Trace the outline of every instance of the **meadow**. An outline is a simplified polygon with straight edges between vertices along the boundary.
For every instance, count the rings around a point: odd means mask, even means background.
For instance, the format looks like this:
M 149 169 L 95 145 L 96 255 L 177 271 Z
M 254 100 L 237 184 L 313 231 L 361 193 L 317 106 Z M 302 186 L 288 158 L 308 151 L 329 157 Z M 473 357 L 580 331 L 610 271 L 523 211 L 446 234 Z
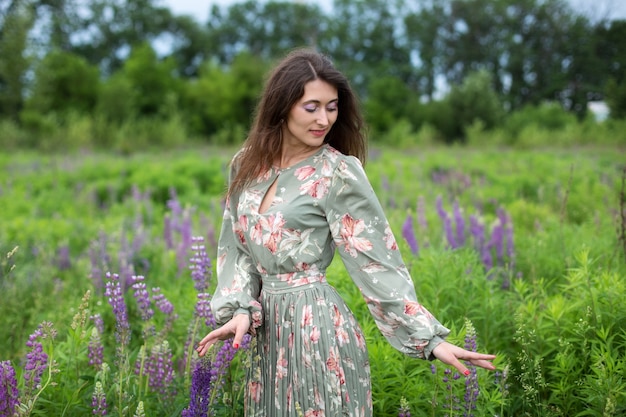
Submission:
M 377 329 L 357 289 L 337 258 L 328 272 L 329 279 L 352 307 L 367 337 L 372 369 L 374 416 L 618 416 L 626 414 L 626 203 L 626 160 L 623 148 L 590 146 L 516 149 L 505 148 L 433 147 L 400 150 L 373 146 L 366 169 L 385 210 L 414 280 L 420 301 L 452 330 L 450 340 L 472 349 L 497 354 L 497 373 L 474 369 L 466 379 L 440 363 L 414 360 L 394 351 Z M 98 152 L 75 152 L 69 155 L 17 152 L 0 154 L 0 416 L 180 416 L 240 416 L 247 347 L 235 352 L 227 342 L 202 361 L 194 355 L 192 346 L 214 325 L 208 304 L 215 281 L 212 262 L 221 219 L 227 167 L 233 148 L 197 147 L 126 155 Z

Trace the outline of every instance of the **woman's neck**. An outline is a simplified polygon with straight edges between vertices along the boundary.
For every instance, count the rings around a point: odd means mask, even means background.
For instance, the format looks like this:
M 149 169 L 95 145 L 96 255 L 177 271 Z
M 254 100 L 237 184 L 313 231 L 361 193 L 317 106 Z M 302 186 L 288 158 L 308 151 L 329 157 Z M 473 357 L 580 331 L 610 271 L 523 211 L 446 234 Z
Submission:
M 296 164 L 306 159 L 317 152 L 323 145 L 316 147 L 304 147 L 296 149 L 292 147 L 284 147 L 279 158 L 275 163 L 275 166 L 281 169 L 287 168 Z

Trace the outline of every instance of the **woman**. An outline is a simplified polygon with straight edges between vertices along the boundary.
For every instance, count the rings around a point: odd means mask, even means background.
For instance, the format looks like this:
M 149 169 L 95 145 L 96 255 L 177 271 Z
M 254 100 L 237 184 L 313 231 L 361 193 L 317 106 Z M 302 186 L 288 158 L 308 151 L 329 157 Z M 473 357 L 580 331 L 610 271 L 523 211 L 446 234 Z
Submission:
M 217 269 L 218 285 L 212 303 L 213 312 L 220 327 L 207 335 L 196 349 L 202 357 L 216 341 L 234 337 L 233 344 L 237 349 L 247 331 L 257 336 L 247 381 L 246 416 L 372 416 L 369 363 L 363 333 L 343 300 L 326 281 L 325 272 L 337 249 L 354 283 L 359 287 L 380 330 L 394 347 L 406 354 L 419 358 L 441 360 L 467 375 L 469 371 L 460 360 L 466 360 L 477 366 L 493 370 L 493 356 L 471 352 L 444 341 L 449 332 L 417 301 L 413 284 L 381 207 L 362 168 L 366 153 L 366 142 L 357 101 L 346 79 L 325 56 L 309 50 L 297 50 L 288 55 L 271 73 L 258 106 L 253 125 L 245 144 L 232 160 L 226 206 L 218 249 Z

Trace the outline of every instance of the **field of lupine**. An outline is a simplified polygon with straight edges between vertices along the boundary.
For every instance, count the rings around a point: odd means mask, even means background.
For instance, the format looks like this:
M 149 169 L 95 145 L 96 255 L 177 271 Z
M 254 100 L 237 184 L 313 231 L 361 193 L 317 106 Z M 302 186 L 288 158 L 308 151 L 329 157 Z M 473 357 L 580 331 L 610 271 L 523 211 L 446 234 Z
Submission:
M 403 152 L 373 148 L 366 169 L 383 205 L 416 285 L 420 301 L 452 330 L 451 340 L 472 349 L 498 354 L 496 373 L 474 368 L 467 379 L 440 363 L 414 360 L 394 351 L 377 330 L 360 295 L 337 259 L 328 276 L 353 309 L 367 336 L 372 370 L 375 416 L 618 416 L 626 414 L 626 219 L 624 150 L 591 148 L 524 150 L 449 148 L 418 149 Z M 227 162 L 234 149 L 204 149 L 125 156 L 87 153 L 68 156 L 0 155 L 0 383 L 0 416 L 241 416 L 244 376 L 251 338 L 236 352 L 228 342 L 214 348 L 206 358 L 199 359 L 192 348 L 214 325 L 209 305 L 215 282 L 212 264 L 220 223 Z

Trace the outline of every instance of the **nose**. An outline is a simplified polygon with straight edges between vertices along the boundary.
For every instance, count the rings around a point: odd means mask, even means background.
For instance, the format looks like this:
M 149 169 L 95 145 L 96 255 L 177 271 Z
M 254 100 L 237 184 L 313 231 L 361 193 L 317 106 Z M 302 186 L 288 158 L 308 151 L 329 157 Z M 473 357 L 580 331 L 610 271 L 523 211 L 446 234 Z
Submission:
M 317 120 L 317 123 L 322 126 L 327 126 L 329 122 L 327 121 L 329 120 L 328 115 L 326 110 L 321 110 L 319 117 Z

